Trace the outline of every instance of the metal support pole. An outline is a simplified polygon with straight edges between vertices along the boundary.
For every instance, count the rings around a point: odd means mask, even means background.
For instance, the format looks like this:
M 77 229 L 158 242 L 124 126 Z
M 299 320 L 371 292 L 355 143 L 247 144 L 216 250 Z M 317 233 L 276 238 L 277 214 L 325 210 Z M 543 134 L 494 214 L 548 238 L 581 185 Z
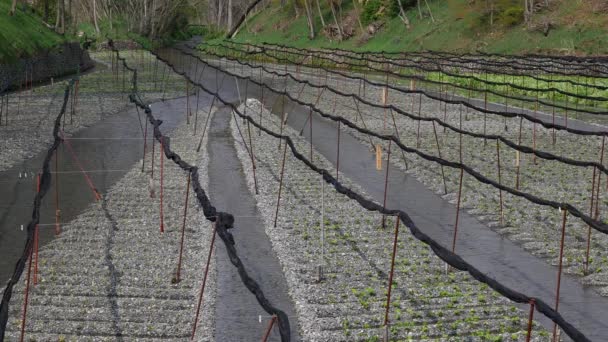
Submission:
M 163 203 L 163 189 L 164 167 L 164 148 L 163 141 L 164 137 L 161 136 L 160 143 L 160 149 L 159 153 L 160 163 L 160 232 L 164 234 L 164 224 Z
M 531 298 L 533 299 L 530 299 L 530 307 L 528 324 L 526 340 L 526 342 L 530 342 L 531 338 L 533 324 L 533 320 L 535 305 L 535 299 Z
M 393 246 L 391 260 L 391 266 L 389 276 L 389 281 L 387 295 L 387 299 L 385 311 L 384 326 L 388 328 L 389 320 L 389 314 L 392 288 L 394 271 L 395 260 L 397 249 L 399 229 L 400 217 L 396 216 L 395 228 Z
M 454 229 L 452 248 L 452 253 L 456 252 L 455 251 L 456 244 L 457 238 L 458 225 L 459 221 L 460 208 L 462 192 L 463 174 L 464 170 L 462 167 L 460 170 L 460 177 L 458 194 L 457 201 L 457 205 L 455 222 Z
M 562 272 L 563 260 L 563 256 L 565 237 L 566 220 L 567 216 L 567 210 L 565 209 L 561 209 L 562 213 L 562 226 L 561 237 L 559 258 L 558 269 L 558 274 L 557 281 L 556 294 L 555 311 L 558 312 L 560 295 L 561 278 Z M 557 342 L 557 324 L 554 324 L 553 331 L 553 341 Z
M 434 134 L 437 148 L 438 152 L 438 157 L 441 158 L 442 158 L 441 153 L 440 146 L 436 129 L 435 121 L 432 122 Z M 445 174 L 443 165 L 440 165 L 440 166 L 442 177 L 444 188 L 444 194 L 447 194 L 447 186 Z
M 273 315 L 268 325 L 264 335 L 262 339 L 262 342 L 267 342 L 273 327 L 275 324 L 277 320 L 277 316 L 275 315 Z
M 213 226 L 212 236 L 210 245 L 206 264 L 202 283 L 197 306 L 195 317 L 193 324 L 193 328 L 191 338 L 191 342 L 195 338 L 198 321 L 199 316 L 201 307 L 203 302 L 204 293 L 210 265 L 216 236 L 216 223 L 214 223 Z
M 181 235 L 180 248 L 177 271 L 176 274 L 175 283 L 180 282 L 182 258 L 184 246 L 185 229 L 186 225 L 187 213 L 189 196 L 189 192 L 191 179 L 191 174 L 189 171 L 187 178 L 186 196 L 185 201 L 183 218 Z
M 280 178 L 280 182 L 279 186 L 277 203 L 276 207 L 274 223 L 274 226 L 276 229 L 278 216 L 280 202 L 282 187 L 283 186 L 284 172 L 286 156 L 286 153 L 288 144 L 286 143 L 285 143 L 283 156 L 281 168 Z
M 499 185 L 502 185 L 501 176 L 501 172 L 500 151 L 500 140 L 496 140 L 497 161 L 498 177 L 498 181 Z M 502 189 L 499 189 L 500 214 L 500 226 L 504 225 L 504 219 L 503 202 L 503 198 Z
M 383 201 L 383 208 L 386 209 L 386 205 L 388 189 L 388 179 L 389 175 L 390 163 L 391 150 L 392 140 L 389 140 L 388 150 L 387 155 L 386 169 L 385 178 L 384 192 Z M 386 215 L 383 214 L 382 219 L 382 227 L 385 228 Z
M 29 297 L 29 286 L 31 274 L 32 265 L 33 249 L 30 249 L 29 262 L 29 264 L 27 274 L 25 291 L 22 318 L 21 332 L 20 337 L 20 341 L 22 342 L 24 341 L 26 324 L 27 312 Z
M 252 169 L 254 181 L 255 194 L 257 195 L 258 193 L 258 187 L 256 173 L 256 164 L 255 160 L 254 149 L 252 141 L 252 136 L 250 126 L 250 122 L 251 121 L 247 120 L 247 127 L 249 138 L 249 142 L 250 150 L 251 154 L 250 155 L 252 163 Z

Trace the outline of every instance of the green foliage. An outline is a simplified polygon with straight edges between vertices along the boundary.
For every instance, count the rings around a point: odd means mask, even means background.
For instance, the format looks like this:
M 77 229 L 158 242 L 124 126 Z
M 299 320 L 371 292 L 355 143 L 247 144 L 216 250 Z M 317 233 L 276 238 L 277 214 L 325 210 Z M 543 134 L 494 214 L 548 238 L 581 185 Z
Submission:
M 64 38 L 44 26 L 40 18 L 35 15 L 30 7 L 26 6 L 26 12 L 22 11 L 22 6 L 18 5 L 14 16 L 9 16 L 10 4 L 10 0 L 0 0 L 0 62 L 4 63 L 13 61 L 20 57 L 31 55 L 39 51 L 50 49 L 56 47 L 64 41 Z
M 400 13 L 399 6 L 399 0 L 367 0 L 364 4 L 360 17 L 363 24 L 368 24 L 374 21 L 397 17 Z M 401 4 L 405 12 L 416 5 L 416 0 L 401 0 Z
M 361 20 L 363 24 L 368 24 L 381 18 L 382 16 L 381 9 L 383 6 L 382 0 L 368 0 L 364 5 L 361 14 Z
M 465 87 L 471 87 L 479 89 L 486 89 L 505 94 L 510 94 L 532 98 L 538 97 L 546 101 L 570 105 L 576 104 L 588 107 L 593 107 L 606 108 L 606 103 L 601 101 L 596 101 L 572 96 L 558 92 L 538 92 L 534 90 L 530 90 L 520 89 L 520 87 L 541 89 L 554 88 L 573 94 L 577 94 L 598 97 L 608 97 L 608 91 L 584 86 L 575 86 L 569 83 L 561 82 L 561 80 L 570 80 L 585 84 L 593 84 L 603 86 L 608 86 L 608 82 L 602 79 L 568 76 L 553 77 L 553 82 L 545 81 L 539 81 L 527 76 L 515 76 L 505 77 L 504 75 L 492 74 L 485 74 L 463 73 L 462 76 L 470 76 L 496 83 L 498 82 L 502 83 L 507 82 L 514 85 L 520 86 L 519 88 L 511 86 L 507 87 L 502 85 L 484 84 L 483 82 L 458 75 L 451 76 L 435 72 L 429 74 L 429 79 L 436 81 L 450 82 Z M 489 95 L 489 100 L 494 100 L 500 102 L 504 102 L 504 98 L 494 99 Z M 548 78 L 550 76 L 540 75 L 544 78 Z
M 389 0 L 389 11 L 388 13 L 389 17 L 393 18 L 399 15 L 400 14 L 399 5 L 399 0 Z M 404 12 L 406 12 L 411 8 L 415 7 L 416 5 L 416 0 L 401 0 L 401 4 L 403 7 Z
M 517 6 L 513 6 L 515 7 L 510 7 L 505 10 L 499 14 L 498 18 L 498 22 L 504 27 L 510 27 L 518 25 L 524 21 L 524 8 Z
M 507 28 L 515 26 L 523 22 L 524 18 L 524 9 L 521 1 L 517 0 L 494 0 L 492 1 L 478 2 L 474 4 L 474 10 L 468 21 L 469 26 L 471 30 L 487 29 L 496 25 Z

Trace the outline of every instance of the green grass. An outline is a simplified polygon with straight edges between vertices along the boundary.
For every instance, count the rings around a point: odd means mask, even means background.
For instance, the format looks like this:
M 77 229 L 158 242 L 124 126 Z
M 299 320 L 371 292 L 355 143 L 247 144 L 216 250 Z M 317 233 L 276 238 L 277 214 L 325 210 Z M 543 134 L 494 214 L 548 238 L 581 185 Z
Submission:
M 480 23 L 478 12 L 469 4 L 470 0 L 428 0 L 436 21 L 434 23 L 427 17 L 420 19 L 415 8 L 408 11 L 407 15 L 411 23 L 411 29 L 407 30 L 399 18 L 387 19 L 382 30 L 366 42 L 361 42 L 358 26 L 355 36 L 342 42 L 330 41 L 320 31 L 321 26 L 320 19 L 316 16 L 315 27 L 318 35 L 313 40 L 309 40 L 305 15 L 296 18 L 292 6 L 280 7 L 276 1 L 250 19 L 234 39 L 240 42 L 260 43 L 264 42 L 285 44 L 297 47 L 333 47 L 365 51 L 410 51 L 429 50 L 463 52 L 474 52 L 479 51 L 510 54 L 535 53 L 604 54 L 608 53 L 608 17 L 600 13 L 594 13 L 591 6 L 583 0 L 561 0 L 553 7 L 538 14 L 534 18 L 550 17 L 554 27 L 546 38 L 541 32 L 529 29 L 523 24 L 507 28 L 496 24 L 492 27 Z M 353 8 L 352 0 L 343 0 L 343 17 Z M 323 12 L 326 23 L 333 23 L 329 8 L 325 4 Z M 209 40 L 214 42 L 222 39 Z
M 6 63 L 14 61 L 20 57 L 29 56 L 37 52 L 54 48 L 64 42 L 64 38 L 51 30 L 44 26 L 40 18 L 30 12 L 25 13 L 18 9 L 13 17 L 9 15 L 10 5 L 10 0 L 0 0 L 0 63 Z

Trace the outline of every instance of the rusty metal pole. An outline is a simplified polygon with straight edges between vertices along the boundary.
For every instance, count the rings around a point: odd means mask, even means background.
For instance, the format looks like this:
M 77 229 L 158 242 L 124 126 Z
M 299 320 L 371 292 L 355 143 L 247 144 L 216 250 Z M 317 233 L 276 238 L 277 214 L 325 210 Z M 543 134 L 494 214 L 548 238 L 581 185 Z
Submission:
M 29 296 L 29 286 L 31 274 L 33 253 L 33 247 L 30 251 L 29 260 L 29 264 L 27 274 L 25 291 L 22 318 L 21 332 L 20 337 L 20 341 L 22 342 L 24 341 L 25 333 L 26 320 L 27 316 L 27 312 Z
M 275 315 L 273 315 L 268 325 L 264 335 L 262 339 L 262 342 L 267 342 L 273 327 L 277 320 L 277 316 Z
M 353 99 L 354 103 L 355 103 L 356 109 L 362 121 L 363 125 L 366 130 L 368 129 L 363 117 L 363 116 L 359 108 L 358 102 L 357 101 Z M 371 146 L 371 151 L 375 151 L 375 147 L 372 140 L 370 135 L 366 135 Z
M 565 238 L 565 233 L 567 213 L 567 209 L 561 209 L 562 213 L 562 224 L 561 237 L 559 258 L 558 267 L 558 274 L 557 281 L 556 294 L 555 311 L 558 312 L 560 295 L 561 277 L 562 273 L 563 259 L 563 254 Z M 556 341 L 557 337 L 557 324 L 554 324 L 553 333 L 553 341 Z
M 180 250 L 178 260 L 178 265 L 176 275 L 176 283 L 180 282 L 182 258 L 184 246 L 184 242 L 186 222 L 188 205 L 189 193 L 191 178 L 191 174 L 189 171 L 187 178 L 186 196 L 185 199 L 184 211 L 182 225 L 181 237 L 180 246 Z
M 553 90 L 552 93 L 553 106 L 552 107 L 552 117 L 553 125 L 555 125 L 555 90 Z M 552 129 L 553 137 L 552 142 L 554 146 L 556 142 L 556 131 L 554 126 Z
M 39 260 L 39 226 L 40 225 L 36 224 L 34 234 L 34 251 L 35 255 L 34 266 L 33 285 L 36 286 L 37 284 L 38 262 Z M 40 191 L 40 184 L 41 178 L 40 171 L 37 175 L 36 180 L 36 185 L 37 183 L 36 190 L 38 194 Z
M 388 150 L 387 155 L 386 169 L 385 178 L 384 190 L 383 203 L 383 208 L 386 209 L 386 205 L 388 189 L 388 179 L 389 175 L 390 163 L 391 150 L 392 140 L 389 140 Z M 382 219 L 382 227 L 385 228 L 386 215 L 383 214 Z
M 420 136 L 421 120 L 417 120 L 417 129 L 416 138 L 417 136 L 416 143 L 416 148 L 419 148 L 420 146 Z M 419 102 L 418 115 L 420 118 L 421 114 L 421 99 L 422 95 L 420 93 Z
M 151 166 L 151 177 L 153 180 L 154 176 L 154 172 L 155 156 L 155 142 L 156 140 L 153 132 L 152 137 L 152 147 Z
M 520 166 L 521 162 L 519 153 L 517 153 L 516 166 L 516 189 L 519 190 L 520 180 Z M 522 135 L 523 117 L 520 116 L 519 134 L 518 139 L 518 145 L 521 145 L 522 137 Z
M 262 136 L 261 135 L 262 128 L 261 130 L 262 124 L 263 112 L 264 94 L 264 87 L 261 87 L 261 99 L 260 103 L 259 120 L 259 124 L 260 126 L 258 132 L 258 136 Z M 261 78 L 261 69 L 260 71 L 260 80 Z
M 599 189 L 601 186 L 601 175 L 602 171 L 598 170 L 594 165 L 593 174 L 590 204 L 590 216 L 596 219 L 598 218 L 599 203 L 595 202 L 595 216 L 594 213 L 594 199 L 599 202 Z M 591 234 L 592 234 L 591 227 L 592 226 L 588 226 L 587 242 L 586 249 L 585 265 L 584 270 L 584 274 L 588 274 L 590 254 Z M 603 164 L 603 160 L 605 140 L 605 136 L 602 136 L 602 142 L 600 156 L 600 164 Z M 599 173 L 597 180 L 597 193 L 595 189 L 596 185 L 596 172 Z
M 391 107 L 390 111 L 396 136 L 399 140 L 401 140 L 400 135 L 400 133 L 396 124 L 396 122 L 394 114 L 392 109 Z M 403 159 L 406 170 L 408 170 L 409 169 L 407 161 L 405 157 L 405 153 L 402 148 L 401 151 L 402 159 Z
M 309 112 L 309 129 L 310 145 L 309 143 L 310 149 L 310 162 L 313 162 L 313 134 L 312 115 L 312 107 Z
M 61 231 L 60 222 L 60 216 L 59 191 L 58 167 L 59 153 L 59 145 L 55 151 L 55 235 L 59 235 Z
M 590 251 L 591 235 L 591 226 L 588 225 L 588 229 L 586 249 L 586 256 L 585 261 L 584 274 L 588 273 Z M 596 172 L 597 168 L 594 166 L 593 168 L 592 185 L 590 203 L 590 214 L 591 218 L 593 216 L 594 202 L 594 192 L 596 184 L 595 185 L 596 176 Z
M 533 150 L 536 151 L 536 145 L 537 147 L 536 138 L 536 122 L 534 122 L 533 125 Z M 538 92 L 536 95 L 536 102 L 534 112 L 534 117 L 536 120 L 538 108 L 539 105 L 538 100 Z M 536 164 L 536 154 L 533 154 L 533 164 L 537 165 Z M 538 79 L 537 82 L 538 84 Z
M 160 232 L 164 234 L 164 224 L 163 203 L 163 189 L 164 167 L 164 146 L 163 141 L 164 137 L 161 136 L 160 143 L 160 149 L 159 153 L 160 161 Z
M 196 332 L 200 310 L 202 305 L 206 283 L 208 277 L 208 273 L 211 261 L 216 235 L 216 229 L 217 221 L 215 221 L 213 225 L 212 237 L 209 249 L 208 256 L 205 268 L 203 279 L 199 296 L 195 318 L 193 324 L 193 328 L 191 337 L 191 341 L 194 340 Z
M 596 193 L 595 208 L 595 215 L 592 217 L 597 220 L 599 216 L 599 196 L 601 184 L 601 179 L 602 171 L 601 173 L 599 169 L 598 171 L 598 177 Z M 604 154 L 605 140 L 605 136 L 602 137 L 602 142 L 600 154 L 600 159 L 599 164 L 603 165 Z
M 277 224 L 279 208 L 282 188 L 284 176 L 284 172 L 286 156 L 287 146 L 288 146 L 287 141 L 284 145 L 284 150 L 281 168 L 280 178 L 280 182 L 279 186 L 277 203 L 276 208 L 274 222 L 274 226 L 276 229 Z
M 396 216 L 395 228 L 393 246 L 391 260 L 391 266 L 389 276 L 389 281 L 387 293 L 387 299 L 385 311 L 384 326 L 388 328 L 389 320 L 389 313 L 391 297 L 392 285 L 393 281 L 394 269 L 395 260 L 397 248 L 399 229 L 399 224 L 400 220 L 399 216 Z
M 143 145 L 142 164 L 142 172 L 145 172 L 145 161 L 146 157 L 147 141 L 148 122 L 147 118 L 145 121 L 145 123 L 144 140 Z
M 462 191 L 463 175 L 464 170 L 462 167 L 460 170 L 460 177 L 458 194 L 457 201 L 457 205 L 455 222 L 454 229 L 452 248 L 452 253 L 456 252 L 455 251 L 456 244 L 459 219 L 460 209 Z
M 258 187 L 256 173 L 256 164 L 255 160 L 254 149 L 252 141 L 252 136 L 250 126 L 250 122 L 251 121 L 247 120 L 247 127 L 249 138 L 249 142 L 250 150 L 251 154 L 250 155 L 252 163 L 252 169 L 254 181 L 255 194 L 257 195 L 258 193 Z
M 341 125 L 341 121 L 338 121 L 337 130 L 337 147 L 336 166 L 336 181 L 340 180 L 339 179 L 339 173 L 340 153 L 340 145 Z
M 189 126 L 190 122 L 190 104 L 189 97 L 190 99 L 189 88 L 189 82 L 187 78 L 185 78 L 186 88 L 186 122 Z
M 496 140 L 497 161 L 498 177 L 498 181 L 499 185 L 502 185 L 501 176 L 501 172 L 500 151 L 500 140 Z M 503 196 L 502 189 L 499 189 L 500 214 L 500 225 L 503 226 L 504 224 L 504 219 L 503 200 Z
M 213 106 L 217 97 L 218 96 L 214 96 L 214 97 L 209 108 L 209 109 L 205 122 L 203 129 L 203 131 L 197 147 L 197 152 L 200 152 L 201 147 L 203 142 L 206 131 L 207 126 L 210 118 Z
M 530 342 L 531 338 L 533 324 L 533 320 L 535 305 L 535 299 L 531 298 L 533 299 L 530 299 L 530 307 L 528 324 L 526 340 L 526 342 Z
M 439 158 L 442 158 L 441 153 L 440 146 L 436 129 L 435 121 L 432 121 L 433 128 L 436 144 Z M 444 171 L 444 166 L 442 165 L 440 165 L 442 177 L 444 188 L 444 194 L 447 194 L 447 186 L 446 179 Z

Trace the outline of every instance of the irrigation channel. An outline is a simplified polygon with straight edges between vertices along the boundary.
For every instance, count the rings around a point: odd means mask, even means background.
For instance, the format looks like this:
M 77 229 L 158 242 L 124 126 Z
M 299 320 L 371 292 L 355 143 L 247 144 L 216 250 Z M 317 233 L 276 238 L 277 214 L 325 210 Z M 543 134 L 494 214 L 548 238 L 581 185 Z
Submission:
M 558 226 L 567 210 L 536 210 L 543 200 L 528 205 L 535 218 L 505 207 L 508 225 L 496 225 L 497 215 L 474 209 L 478 201 L 496 201 L 496 189 L 465 181 L 463 204 L 455 193 L 459 173 L 424 159 L 424 153 L 403 153 L 380 137 L 393 132 L 386 124 L 387 109 L 341 95 L 323 99 L 317 88 L 304 85 L 298 78 L 355 93 L 361 83 L 336 74 L 319 74 L 314 69 L 268 63 L 245 64 L 233 58 L 218 58 L 213 49 L 200 52 L 185 44 L 151 53 L 141 50 L 98 53 L 94 56 L 103 68 L 71 82 L 29 89 L 12 97 L 30 98 L 6 110 L 14 114 L 5 129 L 8 143 L 17 146 L 1 155 L 7 162 L 0 171 L 0 182 L 8 191 L 1 204 L 2 282 L 8 279 L 28 237 L 19 279 L 10 298 L 5 291 L 0 316 L 2 336 L 7 340 L 115 340 L 283 341 L 472 340 L 533 341 L 571 340 L 554 327 L 556 322 L 578 341 L 602 341 L 608 334 L 608 325 L 601 318 L 608 308 L 601 266 L 585 276 L 601 289 L 584 286 L 573 262 L 559 279 L 559 310 L 555 310 L 557 268 L 551 264 L 560 228 L 528 234 L 523 241 L 517 237 L 539 217 L 545 226 Z M 436 88 L 428 93 L 440 99 L 430 100 L 409 93 L 391 103 L 418 103 L 418 113 L 437 110 L 450 125 L 462 125 L 462 104 L 435 105 L 448 97 Z M 483 163 L 494 159 L 490 154 L 466 155 L 454 148 L 458 135 L 442 135 L 443 158 L 470 164 L 487 172 Z M 395 132 L 422 149 L 438 137 L 400 117 L 395 123 Z M 528 110 L 525 115 L 574 130 L 602 131 L 603 127 Z M 44 195 L 38 222 L 28 225 L 40 167 L 47 162 L 41 180 Z M 487 119 L 483 115 L 483 130 L 493 134 L 509 124 L 507 139 L 515 139 L 516 119 Z M 529 158 L 521 175 L 521 190 L 543 197 L 548 194 L 529 185 L 537 181 Z M 568 133 L 539 128 L 539 146 L 557 155 L 565 151 L 542 144 L 543 138 L 570 142 Z M 521 109 L 453 94 L 448 101 L 468 100 L 474 106 L 496 111 Z M 593 260 L 601 259 L 605 240 L 603 233 L 594 232 Z M 526 203 L 516 191 L 500 193 L 512 205 Z M 585 222 L 603 230 L 594 220 L 605 207 L 597 190 L 596 215 Z M 319 114 L 328 112 L 352 121 L 341 126 Z M 466 108 L 468 125 L 481 123 L 479 114 Z M 580 251 L 585 241 L 568 238 L 568 250 Z M 381 86 L 368 85 L 368 101 L 383 91 Z M 59 142 L 57 152 L 41 151 L 54 140 Z M 518 168 L 505 167 L 504 176 L 520 175 Z M 447 266 L 436 254 L 456 268 L 469 270 L 475 277 Z M 576 215 L 579 201 L 566 208 Z M 570 224 L 582 231 L 588 227 L 579 222 Z M 50 135 L 53 121 L 60 135 Z M 475 194 L 475 189 L 492 194 L 485 197 Z M 58 116 L 69 102 L 68 115 Z M 596 152 L 579 155 L 584 161 Z M 290 72 L 290 80 L 276 72 Z M 502 296 L 518 299 L 515 304 Z

